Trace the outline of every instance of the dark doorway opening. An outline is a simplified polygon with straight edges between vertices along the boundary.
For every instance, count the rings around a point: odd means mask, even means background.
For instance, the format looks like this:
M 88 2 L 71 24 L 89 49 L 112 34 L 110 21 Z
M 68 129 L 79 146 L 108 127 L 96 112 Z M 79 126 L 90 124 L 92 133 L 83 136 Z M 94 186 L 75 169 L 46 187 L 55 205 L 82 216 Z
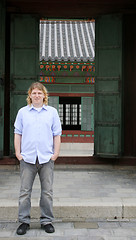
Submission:
M 81 130 L 81 98 L 79 97 L 60 97 L 59 100 L 59 114 L 61 121 L 62 125 L 62 129 L 65 130 Z

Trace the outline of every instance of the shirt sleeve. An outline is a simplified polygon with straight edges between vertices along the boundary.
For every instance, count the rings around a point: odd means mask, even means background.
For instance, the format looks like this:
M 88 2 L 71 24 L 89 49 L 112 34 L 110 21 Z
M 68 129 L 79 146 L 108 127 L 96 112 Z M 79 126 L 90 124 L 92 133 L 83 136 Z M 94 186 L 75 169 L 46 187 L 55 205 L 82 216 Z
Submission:
M 22 135 L 22 115 L 20 110 L 19 110 L 16 117 L 14 125 L 14 133 L 21 135 Z
M 54 107 L 53 121 L 52 132 L 53 130 L 53 136 L 61 135 L 62 133 L 62 129 L 60 119 L 57 111 Z

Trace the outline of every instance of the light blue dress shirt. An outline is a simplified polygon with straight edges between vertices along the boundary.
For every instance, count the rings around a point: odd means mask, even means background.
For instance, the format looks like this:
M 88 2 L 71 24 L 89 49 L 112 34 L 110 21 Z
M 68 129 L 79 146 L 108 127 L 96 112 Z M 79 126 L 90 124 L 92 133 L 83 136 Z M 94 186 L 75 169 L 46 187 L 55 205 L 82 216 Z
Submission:
M 31 106 L 27 105 L 19 110 L 17 115 L 16 118 L 14 125 L 15 128 L 14 133 L 22 135 L 21 144 L 21 154 L 25 162 L 32 163 L 30 164 L 35 164 L 37 156 L 40 164 L 41 164 L 45 163 L 49 161 L 54 152 L 53 145 L 53 137 L 59 135 L 62 133 L 61 124 L 58 113 L 56 109 L 50 106 L 47 106 L 43 105 L 43 106 L 40 110 L 36 109 L 35 109 L 32 104 Z

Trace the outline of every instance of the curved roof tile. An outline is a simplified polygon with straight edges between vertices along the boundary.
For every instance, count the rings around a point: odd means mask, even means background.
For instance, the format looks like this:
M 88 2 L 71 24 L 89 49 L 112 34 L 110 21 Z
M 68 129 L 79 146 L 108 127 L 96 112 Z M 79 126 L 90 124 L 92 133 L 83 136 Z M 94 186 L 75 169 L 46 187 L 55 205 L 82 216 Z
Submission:
M 95 23 L 91 21 L 49 21 L 41 20 L 40 23 L 40 60 L 42 60 L 49 61 L 47 60 L 53 61 L 57 60 L 58 61 L 93 61 L 95 56 Z

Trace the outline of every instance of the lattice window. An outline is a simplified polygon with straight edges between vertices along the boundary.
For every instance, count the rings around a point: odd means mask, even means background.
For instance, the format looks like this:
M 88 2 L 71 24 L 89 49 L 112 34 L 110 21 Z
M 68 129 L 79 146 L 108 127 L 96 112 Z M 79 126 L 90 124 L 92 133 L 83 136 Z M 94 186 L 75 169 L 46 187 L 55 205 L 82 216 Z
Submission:
M 79 97 L 72 97 L 74 98 L 66 97 L 60 97 L 59 102 L 59 114 L 61 121 L 63 130 L 81 130 L 81 98 Z
M 59 104 L 59 115 L 62 126 L 63 124 L 63 104 Z

